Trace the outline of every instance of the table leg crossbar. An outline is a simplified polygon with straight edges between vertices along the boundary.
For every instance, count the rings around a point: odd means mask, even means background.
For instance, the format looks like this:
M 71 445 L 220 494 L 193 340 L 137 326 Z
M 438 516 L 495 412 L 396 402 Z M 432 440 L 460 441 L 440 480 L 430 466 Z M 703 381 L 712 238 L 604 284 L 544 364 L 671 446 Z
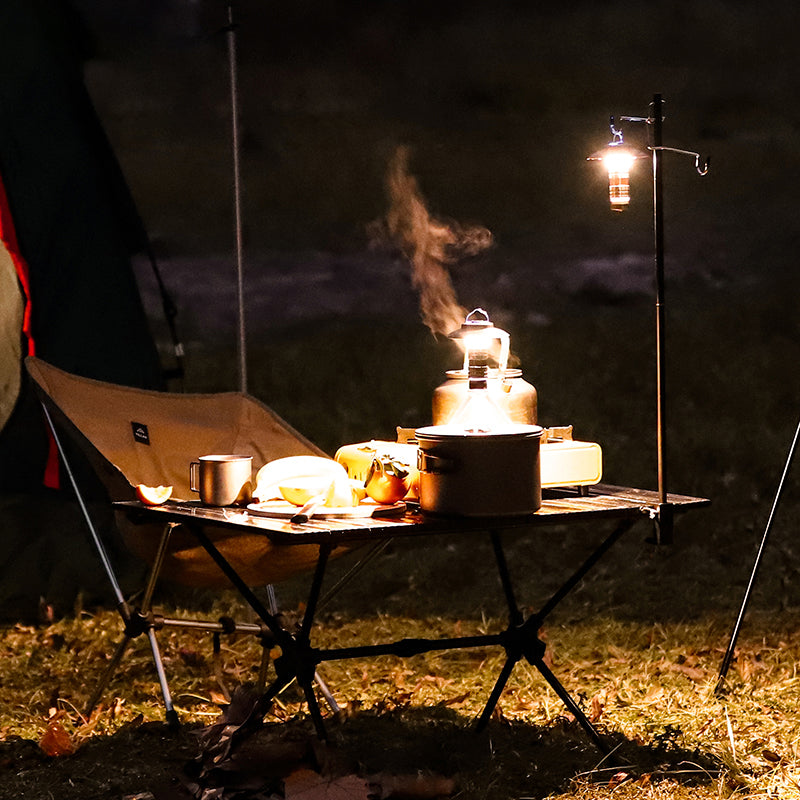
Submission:
M 303 690 L 316 731 L 322 740 L 326 738 L 326 730 L 314 689 L 314 681 L 317 665 L 329 661 L 390 655 L 408 657 L 434 651 L 501 646 L 507 656 L 477 723 L 479 730 L 488 724 L 515 665 L 523 658 L 536 668 L 600 751 L 607 755 L 608 748 L 584 712 L 558 680 L 544 661 L 545 644 L 537 635 L 545 619 L 576 586 L 611 547 L 634 523 L 635 519 L 625 519 L 616 527 L 543 605 L 541 609 L 525 618 L 517 602 L 500 535 L 497 531 L 489 531 L 501 584 L 508 608 L 509 624 L 505 630 L 492 634 L 438 638 L 407 638 L 385 643 L 339 648 L 319 649 L 311 645 L 310 636 L 332 545 L 322 543 L 310 588 L 305 612 L 296 634 L 285 630 L 222 556 L 199 526 L 193 531 L 203 546 L 274 635 L 282 654 L 274 661 L 276 677 L 259 702 L 259 713 L 265 714 L 276 696 L 295 679 Z

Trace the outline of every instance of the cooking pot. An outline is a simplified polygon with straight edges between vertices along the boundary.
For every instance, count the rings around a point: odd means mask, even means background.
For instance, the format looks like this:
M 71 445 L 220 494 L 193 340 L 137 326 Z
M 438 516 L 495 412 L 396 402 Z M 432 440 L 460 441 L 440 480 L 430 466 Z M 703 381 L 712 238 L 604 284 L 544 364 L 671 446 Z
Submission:
M 421 510 L 432 513 L 474 517 L 479 516 L 523 515 L 536 512 L 541 504 L 540 461 L 539 446 L 542 430 L 540 426 L 509 423 L 486 432 L 472 431 L 456 425 L 435 425 L 417 429 L 415 433 L 418 445 L 419 497 Z

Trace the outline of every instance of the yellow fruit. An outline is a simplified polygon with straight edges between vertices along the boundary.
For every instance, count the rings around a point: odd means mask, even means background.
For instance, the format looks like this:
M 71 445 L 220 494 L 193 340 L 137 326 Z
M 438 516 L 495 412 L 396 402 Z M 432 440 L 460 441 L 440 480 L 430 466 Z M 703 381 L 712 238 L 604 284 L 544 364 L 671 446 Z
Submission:
M 146 505 L 152 506 L 164 504 L 171 496 L 173 490 L 173 486 L 149 486 L 142 484 L 136 485 L 136 495 L 139 500 Z
M 359 504 L 359 499 L 353 487 L 350 479 L 346 477 L 342 478 L 340 477 L 333 480 L 330 484 L 325 495 L 325 506 L 334 508 L 353 507 Z
M 256 476 L 256 485 L 253 493 L 254 497 L 263 502 L 281 496 L 280 485 L 293 485 L 297 479 L 306 479 L 315 478 L 325 482 L 320 491 L 324 492 L 330 482 L 336 477 L 346 477 L 346 470 L 341 464 L 329 458 L 305 455 L 284 457 L 268 462 L 259 469 Z
M 280 483 L 278 488 L 282 497 L 288 502 L 298 506 L 302 506 L 314 497 L 324 494 L 332 479 L 318 476 L 289 478 L 284 482 Z

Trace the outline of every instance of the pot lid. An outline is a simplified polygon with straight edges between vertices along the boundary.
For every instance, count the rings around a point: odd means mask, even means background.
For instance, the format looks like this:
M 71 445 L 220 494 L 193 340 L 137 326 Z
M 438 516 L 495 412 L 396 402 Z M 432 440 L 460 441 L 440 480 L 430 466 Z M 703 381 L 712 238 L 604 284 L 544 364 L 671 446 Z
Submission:
M 416 439 L 459 439 L 495 437 L 517 438 L 542 436 L 543 427 L 536 425 L 508 423 L 502 425 L 498 425 L 487 431 L 470 430 L 460 425 L 448 424 L 426 426 L 415 430 Z

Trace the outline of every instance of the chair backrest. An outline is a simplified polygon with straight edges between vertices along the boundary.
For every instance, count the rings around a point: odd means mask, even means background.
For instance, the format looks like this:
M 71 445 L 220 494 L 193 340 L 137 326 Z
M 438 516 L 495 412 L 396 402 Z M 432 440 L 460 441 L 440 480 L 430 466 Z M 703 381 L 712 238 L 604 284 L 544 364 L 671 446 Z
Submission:
M 114 500 L 129 499 L 136 484 L 173 486 L 173 496 L 178 499 L 197 498 L 189 489 L 189 463 L 202 455 L 220 453 L 252 455 L 255 468 L 280 457 L 305 454 L 326 455 L 265 405 L 249 395 L 237 392 L 206 394 L 180 394 L 131 388 L 80 377 L 63 371 L 37 358 L 28 357 L 25 365 L 45 404 L 71 432 Z

